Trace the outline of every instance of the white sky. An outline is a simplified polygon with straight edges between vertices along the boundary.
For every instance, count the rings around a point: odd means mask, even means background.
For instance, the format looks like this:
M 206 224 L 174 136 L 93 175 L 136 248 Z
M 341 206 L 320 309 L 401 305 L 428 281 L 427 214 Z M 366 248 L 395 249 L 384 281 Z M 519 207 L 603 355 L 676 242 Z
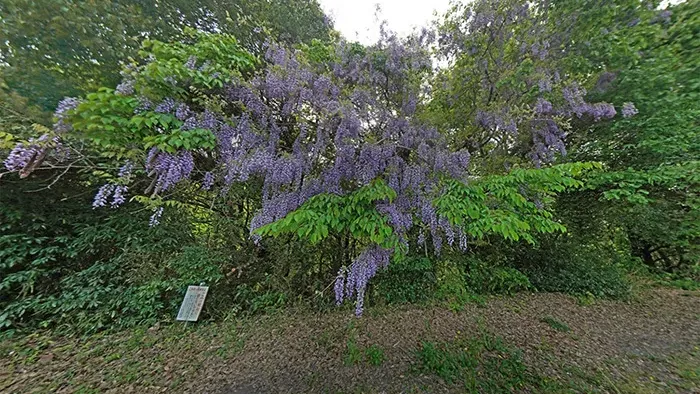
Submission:
M 441 14 L 449 8 L 450 0 L 318 0 L 323 9 L 334 21 L 334 25 L 348 40 L 356 40 L 364 44 L 374 44 L 379 37 L 379 21 L 374 17 L 377 3 L 381 8 L 380 20 L 387 20 L 389 29 L 396 31 L 401 37 L 409 34 L 413 28 L 425 26 L 434 20 L 434 10 Z M 669 4 L 677 4 L 684 0 L 663 0 L 661 8 L 665 8 Z
M 404 36 L 411 32 L 413 28 L 428 25 L 434 18 L 433 13 L 436 9 L 439 13 L 444 13 L 449 8 L 449 0 L 319 0 L 323 9 L 334 21 L 335 29 L 341 32 L 347 39 L 359 41 L 364 44 L 371 44 L 377 41 L 379 29 L 379 23 L 375 17 L 376 4 L 380 4 L 381 10 L 380 20 L 387 20 L 389 29 L 396 31 L 399 35 Z

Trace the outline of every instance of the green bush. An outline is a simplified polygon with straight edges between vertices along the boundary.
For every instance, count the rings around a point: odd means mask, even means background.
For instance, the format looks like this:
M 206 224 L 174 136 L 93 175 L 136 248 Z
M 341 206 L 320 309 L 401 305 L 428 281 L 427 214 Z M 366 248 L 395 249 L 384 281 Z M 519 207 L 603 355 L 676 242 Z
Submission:
M 287 303 L 287 296 L 285 293 L 271 289 L 263 283 L 257 283 L 253 285 L 246 283 L 241 283 L 236 289 L 234 301 L 241 309 L 253 313 L 261 313 L 272 312 L 281 308 Z
M 50 328 L 75 332 L 94 332 L 105 328 L 118 329 L 140 324 L 151 324 L 166 317 L 170 319 L 176 314 L 187 286 L 205 283 L 215 290 L 224 283 L 227 261 L 220 249 L 203 246 L 194 236 L 187 212 L 169 215 L 156 227 L 148 227 L 149 212 L 128 208 L 106 215 L 91 209 L 89 202 L 83 199 L 71 200 L 48 200 L 37 194 L 24 193 L 22 187 L 7 187 L 0 194 L 0 308 L 0 329 L 19 329 Z M 211 292 L 207 305 L 224 302 L 218 299 L 227 292 L 222 290 Z M 203 316 L 208 315 L 206 306 Z
M 585 245 L 565 242 L 555 244 L 545 248 L 532 250 L 522 258 L 528 265 L 522 269 L 534 287 L 540 291 L 549 292 L 560 292 L 577 296 L 585 296 L 590 295 L 602 298 L 626 298 L 630 293 L 631 288 L 621 257 L 611 252 L 602 250 L 595 245 Z
M 530 289 L 532 286 L 527 276 L 515 268 L 495 265 L 484 262 L 477 259 L 472 258 L 467 260 L 466 283 L 469 289 L 475 293 L 484 295 L 489 294 L 506 294 L 510 295 Z
M 449 308 L 453 310 L 461 310 L 465 304 L 476 301 L 483 302 L 483 300 L 474 293 L 467 285 L 464 269 L 452 260 L 446 259 L 437 262 L 437 287 L 435 297 L 439 300 L 446 302 Z
M 355 338 L 349 338 L 346 343 L 346 353 L 344 359 L 345 364 L 349 366 L 359 364 L 362 360 L 362 352 L 360 348 L 357 344 Z
M 436 278 L 433 265 L 429 258 L 421 257 L 409 257 L 402 261 L 390 264 L 388 269 L 378 274 L 374 281 L 372 294 L 375 301 L 380 301 L 389 304 L 416 303 L 425 301 L 433 297 L 436 284 Z

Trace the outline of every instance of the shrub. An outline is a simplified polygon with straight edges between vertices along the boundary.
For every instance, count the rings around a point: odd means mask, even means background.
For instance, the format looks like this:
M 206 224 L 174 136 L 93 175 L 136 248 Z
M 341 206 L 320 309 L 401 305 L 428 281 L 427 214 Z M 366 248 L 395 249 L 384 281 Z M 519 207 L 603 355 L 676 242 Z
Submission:
M 527 276 L 521 272 L 514 268 L 505 266 L 491 265 L 485 262 L 472 258 L 467 260 L 466 283 L 469 289 L 478 294 L 513 294 L 530 289 L 532 286 Z
M 388 304 L 417 303 L 425 301 L 429 299 L 434 295 L 436 283 L 436 278 L 433 265 L 429 258 L 422 257 L 409 257 L 403 261 L 391 264 L 387 270 L 377 275 L 377 278 L 373 286 L 373 296 L 376 301 L 382 301 Z
M 346 352 L 344 360 L 345 364 L 349 366 L 357 364 L 362 360 L 362 352 L 360 348 L 357 344 L 355 338 L 349 338 L 346 344 Z
M 448 307 L 453 310 L 461 310 L 465 304 L 474 301 L 484 301 L 475 295 L 468 287 L 465 278 L 465 274 L 463 268 L 458 265 L 451 260 L 443 260 L 436 264 L 438 273 L 437 278 L 437 289 L 435 295 L 437 299 L 447 302 Z
M 560 292 L 578 296 L 592 295 L 596 297 L 607 298 L 623 298 L 629 295 L 631 288 L 620 257 L 613 252 L 604 251 L 595 245 L 585 245 L 573 243 L 563 242 L 549 245 L 549 247 L 531 250 L 523 259 L 527 264 L 523 269 L 533 286 L 540 291 L 551 292 Z

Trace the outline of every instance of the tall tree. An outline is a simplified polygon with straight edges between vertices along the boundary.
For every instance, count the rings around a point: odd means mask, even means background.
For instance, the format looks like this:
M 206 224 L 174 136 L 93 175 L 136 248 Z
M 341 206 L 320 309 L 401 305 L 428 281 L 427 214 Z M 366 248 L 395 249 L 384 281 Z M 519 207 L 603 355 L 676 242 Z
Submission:
M 329 23 L 316 0 L 272 1 L 228 0 L 162 0 L 154 1 L 132 0 L 93 0 L 87 1 L 65 0 L 9 0 L 0 3 L 0 47 L 1 69 L 8 87 L 47 110 L 53 110 L 61 97 L 74 96 L 101 86 L 114 86 L 119 80 L 120 62 L 135 55 L 142 40 L 149 38 L 169 41 L 179 38 L 187 27 L 212 32 L 226 32 L 234 35 L 250 49 L 258 49 L 268 35 L 288 43 L 307 42 L 315 38 L 326 39 L 330 30 Z
M 592 186 L 595 194 L 582 194 L 576 204 L 589 206 L 591 198 L 603 200 L 593 205 L 598 210 L 604 210 L 608 221 L 622 227 L 628 235 L 633 253 L 650 265 L 669 270 L 696 268 L 700 258 L 700 160 L 700 52 L 700 1 L 690 0 L 663 10 L 643 8 L 620 32 L 602 34 L 599 41 L 613 53 L 628 50 L 625 57 L 609 56 L 607 64 L 600 62 L 606 69 L 596 88 L 592 89 L 591 96 L 612 100 L 630 100 L 622 109 L 624 121 L 588 128 L 581 128 L 572 142 L 572 160 L 596 160 L 605 164 L 609 171 L 594 177 Z M 598 51 L 588 58 L 595 61 Z

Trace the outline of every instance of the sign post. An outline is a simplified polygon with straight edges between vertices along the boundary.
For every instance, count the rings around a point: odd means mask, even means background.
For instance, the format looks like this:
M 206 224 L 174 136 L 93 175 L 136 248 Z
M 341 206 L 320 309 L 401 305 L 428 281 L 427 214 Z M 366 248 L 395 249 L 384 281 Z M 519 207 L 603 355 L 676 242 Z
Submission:
M 178 321 L 193 322 L 197 321 L 208 292 L 208 286 L 188 286 L 188 288 L 179 311 L 176 320 Z

